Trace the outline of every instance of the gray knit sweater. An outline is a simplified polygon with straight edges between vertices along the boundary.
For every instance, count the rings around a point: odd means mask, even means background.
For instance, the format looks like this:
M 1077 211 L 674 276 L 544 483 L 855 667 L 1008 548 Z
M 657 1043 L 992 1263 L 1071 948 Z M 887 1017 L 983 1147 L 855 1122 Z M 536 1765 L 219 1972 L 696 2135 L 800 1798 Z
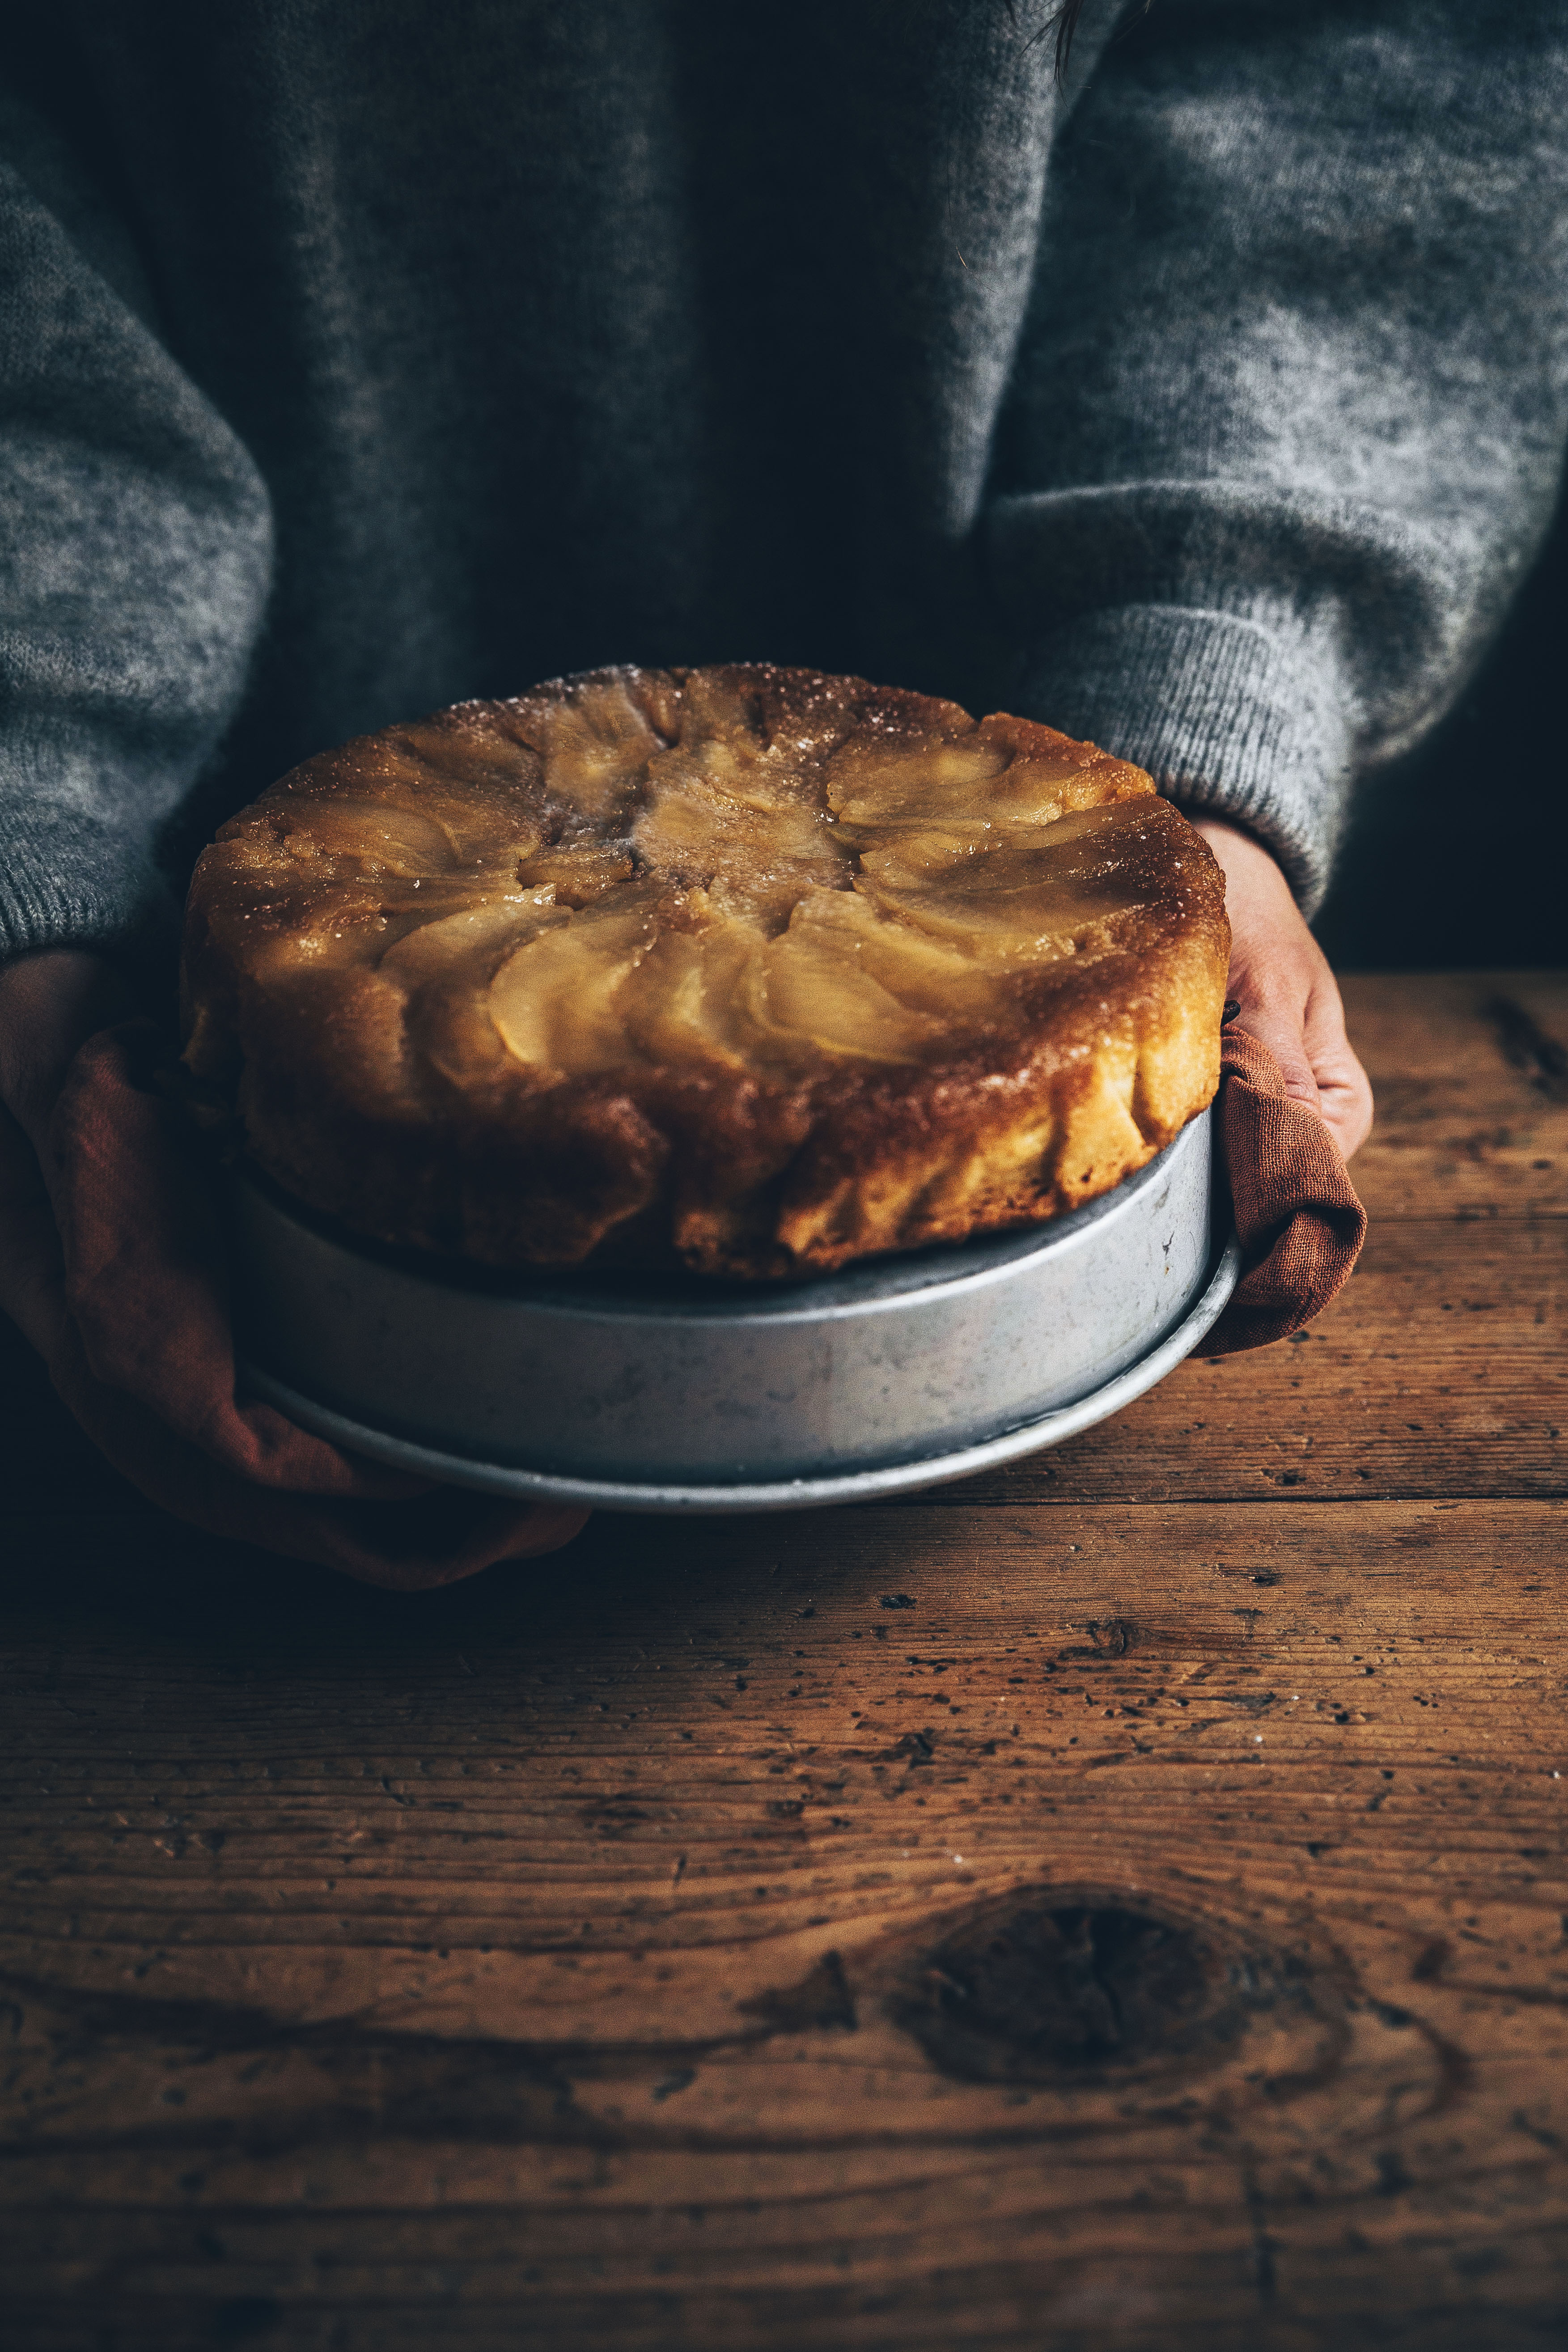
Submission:
M 1020 708 L 1147 764 L 1178 799 L 1233 813 L 1274 845 L 1309 906 L 1321 891 L 1353 774 L 1410 744 L 1452 698 L 1497 625 L 1550 517 L 1568 418 L 1568 20 L 1546 0 L 1092 0 L 1067 84 L 1055 85 L 1045 0 L 12 0 L 0 79 L 0 953 L 65 940 L 147 949 L 212 824 L 311 750 L 443 703 L 604 662 L 775 658 Z

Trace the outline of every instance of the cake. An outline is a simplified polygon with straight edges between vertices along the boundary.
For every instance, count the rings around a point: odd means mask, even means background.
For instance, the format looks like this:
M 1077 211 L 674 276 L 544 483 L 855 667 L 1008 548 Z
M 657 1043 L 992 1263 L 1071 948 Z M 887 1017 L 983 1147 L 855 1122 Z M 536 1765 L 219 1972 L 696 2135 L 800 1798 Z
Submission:
M 816 1276 L 862 1257 L 1030 1224 L 1093 1200 L 1149 1160 L 1215 1094 L 1228 945 L 1222 877 L 1203 840 L 1140 770 L 1033 721 L 807 670 L 741 666 L 679 670 L 605 669 L 394 726 L 305 761 L 222 828 L 193 877 L 183 968 L 191 1096 L 287 1193 L 363 1235 L 502 1268 L 621 1265 L 758 1280 Z

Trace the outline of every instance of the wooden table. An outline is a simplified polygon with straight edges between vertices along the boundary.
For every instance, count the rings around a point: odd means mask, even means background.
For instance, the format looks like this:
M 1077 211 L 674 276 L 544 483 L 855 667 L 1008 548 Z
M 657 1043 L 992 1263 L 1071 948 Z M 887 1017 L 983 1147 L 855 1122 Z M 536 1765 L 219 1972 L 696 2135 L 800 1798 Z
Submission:
M 212 1543 L 151 1514 L 79 1446 L 19 1352 L 8 1360 L 0 2109 L 5 2151 L 0 2336 L 17 2352 L 155 2352 L 237 2342 L 362 2352 L 1013 2347 L 1046 2352 L 1285 2352 L 1421 2344 L 1422 2352 L 1558 2345 L 1568 2326 L 1568 1720 L 1564 1717 L 1563 1300 L 1568 1148 L 1568 978 L 1458 976 L 1352 982 L 1352 1029 L 1377 1082 L 1380 1125 L 1357 1170 L 1374 1222 L 1362 1272 L 1312 1332 L 1261 1355 L 1188 1366 L 1119 1420 L 1018 1468 L 910 1502 L 770 1521 L 597 1521 L 567 1553 L 426 1598 L 395 1599 Z

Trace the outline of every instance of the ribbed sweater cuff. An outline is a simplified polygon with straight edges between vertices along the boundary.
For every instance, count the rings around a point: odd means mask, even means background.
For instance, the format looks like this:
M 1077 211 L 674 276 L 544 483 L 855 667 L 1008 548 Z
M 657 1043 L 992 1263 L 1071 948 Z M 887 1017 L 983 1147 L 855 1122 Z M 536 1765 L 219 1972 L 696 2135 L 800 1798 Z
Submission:
M 175 898 L 142 838 L 76 809 L 24 799 L 8 802 L 0 813 L 6 849 L 0 864 L 0 962 L 51 947 L 83 947 L 114 952 L 139 965 L 164 962 L 177 946 L 180 918 Z
M 1277 856 L 1306 914 L 1313 914 L 1326 888 L 1351 775 L 1352 726 L 1348 695 L 1331 646 L 1290 617 L 1274 623 L 1216 610 L 1137 603 L 1094 612 L 1052 631 L 1027 656 L 1021 670 L 1020 710 L 1149 769 L 1163 793 L 1184 807 L 1226 815 L 1258 835 Z

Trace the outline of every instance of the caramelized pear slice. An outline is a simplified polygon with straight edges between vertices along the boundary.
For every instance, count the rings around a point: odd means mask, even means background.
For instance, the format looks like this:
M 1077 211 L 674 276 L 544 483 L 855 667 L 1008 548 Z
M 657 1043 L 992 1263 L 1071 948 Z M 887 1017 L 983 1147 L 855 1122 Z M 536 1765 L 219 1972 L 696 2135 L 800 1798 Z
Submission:
M 638 968 L 635 992 L 629 992 L 626 1015 L 628 1034 L 651 1061 L 676 1068 L 694 1061 L 740 1070 L 747 1066 L 748 1027 L 738 1003 L 742 973 L 768 945 L 765 934 L 748 923 L 722 919 L 702 902 L 703 894 L 694 892 L 687 908 L 702 921 L 702 929 L 662 932 Z
M 699 786 L 738 806 L 764 814 L 794 803 L 820 807 L 820 778 L 797 745 L 785 740 L 771 744 L 739 719 L 732 734 L 710 733 L 697 714 L 687 714 L 678 743 L 658 754 L 648 768 L 650 798 Z
M 622 842 L 598 843 L 588 840 L 542 850 L 521 863 L 518 880 L 527 887 L 546 887 L 553 891 L 556 900 L 564 907 L 580 908 L 590 904 L 632 878 L 635 864 L 629 846 Z
M 1106 926 L 1142 904 L 1160 888 L 1160 872 L 1137 855 L 1146 836 L 1184 822 L 1166 803 L 1145 798 L 1080 811 L 1032 836 L 1012 837 L 987 853 L 920 884 L 908 883 L 895 856 L 886 866 L 876 854 L 863 857 L 861 887 L 874 904 L 973 956 L 994 960 L 1052 961 L 1108 941 Z
M 504 1063 L 507 1052 L 492 1020 L 489 986 L 494 972 L 528 940 L 545 929 L 567 923 L 570 915 L 550 904 L 550 893 L 546 890 L 513 896 L 425 926 L 403 940 L 382 961 L 381 971 L 412 991 L 405 1020 L 410 1047 L 453 1084 L 464 1087 Z
M 1109 754 L 1093 743 L 1078 741 L 1043 725 L 997 712 L 981 720 L 977 732 L 986 742 L 1007 746 L 1012 757 L 999 801 L 1032 821 L 1053 821 L 1046 813 L 1053 808 L 1062 814 L 1114 800 L 1153 795 L 1156 787 L 1147 772 Z
M 942 1022 L 901 1002 L 865 966 L 858 930 L 822 908 L 820 902 L 840 894 L 818 891 L 798 904 L 787 930 L 743 967 L 737 992 L 738 1003 L 764 1056 L 790 1059 L 824 1053 L 851 1060 L 886 1064 L 911 1063 L 929 1056 L 944 1036 Z
M 424 720 L 405 723 L 387 731 L 384 740 L 393 751 L 420 764 L 419 782 L 458 787 L 467 794 L 512 801 L 539 783 L 542 764 L 538 752 L 496 723 L 495 705 L 478 703 L 459 706 Z
M 860 732 L 834 753 L 828 764 L 826 788 L 828 809 L 845 824 L 869 833 L 905 825 L 928 826 L 961 813 L 970 818 L 987 812 L 994 783 L 1007 768 L 1013 755 L 1007 744 L 991 741 L 978 729 L 956 740 L 939 736 L 895 736 L 885 741 L 870 730 Z
M 830 761 L 826 788 L 828 805 L 858 839 L 911 831 L 932 837 L 927 859 L 942 863 L 941 835 L 954 832 L 966 845 L 982 831 L 1047 825 L 1073 810 L 1153 792 L 1147 774 L 1097 750 L 998 713 L 958 738 L 931 736 L 920 740 L 863 733 L 844 746 Z
M 845 893 L 819 893 L 804 911 L 800 928 L 820 932 L 836 931 L 857 958 L 859 969 L 906 1008 L 931 1018 L 952 1036 L 994 1015 L 1008 990 L 1009 967 L 981 961 L 928 930 L 889 917 L 859 889 Z
M 973 818 L 961 824 L 901 830 L 879 835 L 862 835 L 858 865 L 860 872 L 889 887 L 917 887 L 992 850 L 1009 836 L 989 819 Z
M 287 855 L 299 863 L 314 866 L 331 860 L 339 871 L 369 877 L 380 875 L 404 878 L 445 873 L 459 862 L 459 845 L 434 815 L 397 802 L 335 794 L 302 801 L 296 811 L 286 803 L 268 813 L 273 827 Z
M 646 899 L 628 906 L 624 899 L 611 908 L 574 913 L 558 928 L 542 930 L 518 949 L 498 970 L 489 990 L 489 1016 L 510 1054 L 536 1071 L 587 1076 L 638 1058 L 616 1001 L 622 984 L 645 957 L 655 935 L 655 907 Z
M 632 800 L 648 762 L 663 743 L 622 678 L 601 679 L 569 698 L 547 705 L 538 718 L 544 759 L 545 795 L 601 828 Z
M 552 891 L 547 888 L 516 892 L 493 899 L 467 905 L 457 912 L 442 915 L 405 933 L 380 960 L 380 971 L 413 989 L 443 975 L 478 950 L 504 943 L 510 936 L 528 933 L 566 920 L 565 911 L 554 908 Z

